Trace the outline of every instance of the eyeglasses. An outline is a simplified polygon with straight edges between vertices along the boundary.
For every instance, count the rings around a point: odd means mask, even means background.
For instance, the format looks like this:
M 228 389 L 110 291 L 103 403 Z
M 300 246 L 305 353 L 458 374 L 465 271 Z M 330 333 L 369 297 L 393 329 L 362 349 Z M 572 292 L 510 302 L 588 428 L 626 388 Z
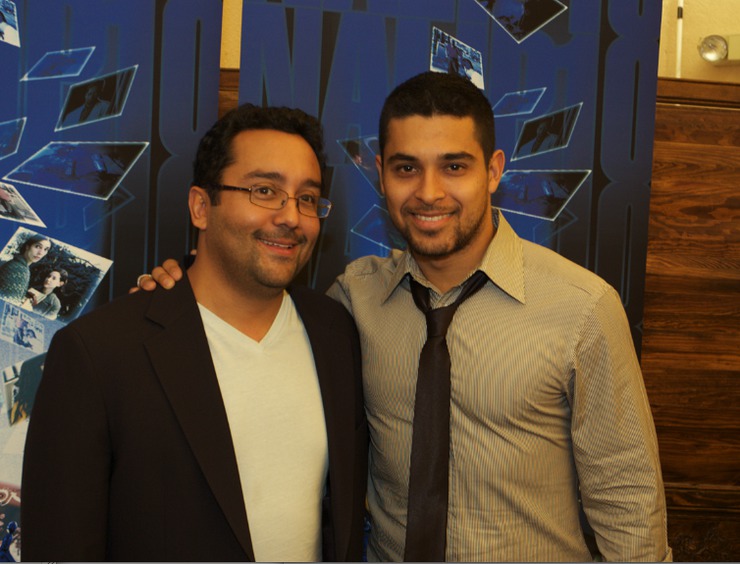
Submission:
M 284 208 L 290 198 L 296 200 L 298 212 L 305 216 L 322 219 L 327 218 L 332 208 L 332 204 L 328 199 L 320 197 L 308 192 L 293 197 L 283 190 L 266 184 L 256 185 L 248 188 L 219 184 L 209 184 L 208 187 L 219 190 L 248 192 L 251 203 L 263 208 L 277 210 Z

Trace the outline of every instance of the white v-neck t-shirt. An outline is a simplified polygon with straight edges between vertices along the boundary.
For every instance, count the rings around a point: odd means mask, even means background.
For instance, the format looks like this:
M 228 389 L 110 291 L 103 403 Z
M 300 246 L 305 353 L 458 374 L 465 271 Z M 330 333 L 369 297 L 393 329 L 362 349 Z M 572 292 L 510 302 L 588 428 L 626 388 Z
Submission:
M 253 548 L 256 561 L 321 561 L 321 504 L 328 468 L 328 448 L 322 400 L 312 352 L 306 331 L 290 296 L 285 292 L 282 305 L 269 331 L 260 342 L 253 340 L 199 304 L 206 334 L 228 419 L 238 466 Z

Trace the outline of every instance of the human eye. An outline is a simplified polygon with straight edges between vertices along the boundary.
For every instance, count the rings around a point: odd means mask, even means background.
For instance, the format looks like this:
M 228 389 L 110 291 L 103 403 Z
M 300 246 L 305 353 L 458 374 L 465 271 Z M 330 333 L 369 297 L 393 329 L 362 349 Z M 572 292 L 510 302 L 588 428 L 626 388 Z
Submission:
M 317 195 L 310 193 L 299 194 L 298 199 L 299 201 L 305 204 L 315 206 L 318 204 L 319 198 Z
M 406 163 L 402 163 L 397 165 L 394 169 L 395 173 L 400 176 L 409 176 L 414 174 L 417 170 L 415 166 L 411 164 Z
M 467 167 L 462 163 L 456 162 L 452 162 L 447 164 L 446 169 L 451 173 L 455 174 L 459 174 L 465 171 Z
M 279 195 L 276 189 L 270 185 L 264 184 L 258 184 L 250 187 L 252 197 L 261 201 L 267 201 L 277 199 Z

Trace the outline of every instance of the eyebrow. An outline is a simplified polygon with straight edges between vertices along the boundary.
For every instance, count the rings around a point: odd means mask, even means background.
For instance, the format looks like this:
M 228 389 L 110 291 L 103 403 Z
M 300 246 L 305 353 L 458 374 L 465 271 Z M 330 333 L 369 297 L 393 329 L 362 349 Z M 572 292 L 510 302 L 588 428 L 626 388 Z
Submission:
M 252 171 L 243 176 L 242 179 L 246 181 L 256 179 L 271 180 L 279 184 L 286 184 L 286 177 L 282 173 L 275 171 L 264 171 L 257 169 L 259 170 Z M 310 178 L 308 178 L 301 183 L 303 187 L 314 188 L 321 190 L 322 186 L 321 182 Z
M 449 153 L 444 153 L 438 156 L 438 160 L 446 161 L 471 160 L 475 159 L 474 155 L 466 151 L 459 151 L 461 152 Z M 412 155 L 401 153 L 396 153 L 390 156 L 389 156 L 387 160 L 389 164 L 400 162 L 405 162 L 414 163 L 419 161 L 419 158 Z

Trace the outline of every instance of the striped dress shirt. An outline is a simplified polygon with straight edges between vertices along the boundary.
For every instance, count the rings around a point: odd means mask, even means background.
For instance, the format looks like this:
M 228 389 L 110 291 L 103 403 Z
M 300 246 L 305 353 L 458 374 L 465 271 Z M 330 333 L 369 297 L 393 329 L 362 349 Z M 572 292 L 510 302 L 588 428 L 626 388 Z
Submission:
M 451 357 L 451 431 L 447 544 L 447 561 L 583 561 L 593 559 L 584 539 L 579 499 L 603 557 L 608 560 L 671 560 L 671 551 L 667 545 L 665 499 L 653 421 L 624 310 L 617 292 L 598 276 L 545 248 L 519 238 L 500 213 L 493 212 L 497 230 L 479 267 L 490 279 L 483 288 L 460 306 L 446 335 Z M 329 290 L 329 295 L 342 302 L 355 317 L 362 343 L 365 400 L 371 435 L 368 501 L 372 525 L 368 554 L 370 560 L 399 561 L 403 558 L 414 400 L 419 355 L 426 337 L 425 317 L 413 304 L 407 274 L 429 288 L 433 308 L 451 304 L 460 292 L 459 286 L 442 295 L 427 281 L 408 252 L 394 251 L 388 258 L 365 257 L 352 262 Z

